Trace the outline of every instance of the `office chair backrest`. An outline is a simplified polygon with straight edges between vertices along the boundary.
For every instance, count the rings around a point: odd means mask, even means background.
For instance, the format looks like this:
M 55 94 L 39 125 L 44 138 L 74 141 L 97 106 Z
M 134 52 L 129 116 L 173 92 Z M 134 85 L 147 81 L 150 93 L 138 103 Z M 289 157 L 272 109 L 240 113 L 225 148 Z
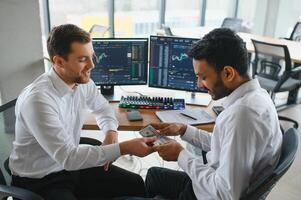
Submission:
M 5 178 L 7 183 L 10 182 L 10 175 L 4 172 L 7 170 L 8 166 L 5 166 L 4 162 L 6 161 L 10 154 L 12 147 L 12 143 L 14 139 L 15 135 L 15 109 L 16 99 L 14 100 L 9 102 L 1 106 L 0 107 L 0 167 L 1 171 L 0 178 L 0 184 L 2 184 L 1 181 L 2 183 L 1 177 L 3 178 L 4 177 Z
M 223 28 L 228 28 L 236 32 L 239 32 L 241 29 L 243 21 L 242 19 L 234 18 L 230 18 L 228 17 L 224 19 L 221 26 Z
M 297 22 L 295 25 L 293 30 L 291 34 L 289 39 L 295 41 L 301 42 L 301 22 Z
M 89 31 L 89 32 L 94 38 L 93 34 L 96 34 L 95 37 L 103 37 L 105 34 L 110 28 L 110 27 L 100 25 L 96 24 L 92 25 L 92 26 Z
M 259 177 L 257 180 L 252 183 L 251 184 L 243 194 L 240 200 L 244 200 L 249 199 L 247 200 L 265 199 L 266 197 L 279 179 L 285 174 L 292 164 L 295 158 L 298 147 L 298 137 L 296 129 L 292 128 L 290 128 L 285 132 L 283 136 L 283 140 L 281 150 L 281 155 L 277 165 L 273 172 L 264 176 Z
M 298 147 L 298 137 L 297 130 L 293 128 L 291 128 L 285 132 L 283 136 L 283 138 L 281 154 L 278 164 L 274 171 L 275 175 L 280 176 L 282 176 L 289 168 L 292 164 L 295 158 Z
M 291 70 L 291 60 L 289 52 L 287 46 L 283 45 L 273 44 L 259 41 L 251 39 L 255 49 L 255 58 L 253 64 L 253 77 L 256 75 L 270 79 L 274 80 L 278 80 L 281 74 L 286 73 L 290 74 Z
M 5 104 L 0 107 L 0 113 L 3 113 L 3 119 L 5 131 L 8 133 L 15 133 L 15 119 L 16 121 L 15 112 L 15 106 L 17 99 L 15 99 Z
M 1 169 L 0 167 L 0 185 L 6 185 L 6 182 Z
M 162 28 L 164 32 L 164 35 L 169 36 L 174 36 L 174 34 L 172 32 L 170 27 L 163 24 L 162 23 Z

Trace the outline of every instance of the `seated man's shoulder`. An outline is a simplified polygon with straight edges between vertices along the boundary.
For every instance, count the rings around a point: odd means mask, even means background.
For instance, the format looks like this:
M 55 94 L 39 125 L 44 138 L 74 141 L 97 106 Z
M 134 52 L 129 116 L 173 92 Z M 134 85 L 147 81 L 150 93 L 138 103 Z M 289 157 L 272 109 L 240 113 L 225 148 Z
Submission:
M 222 112 L 223 116 L 223 118 L 221 119 L 228 121 L 239 120 L 244 118 L 244 119 L 249 117 L 253 117 L 257 115 L 259 115 L 258 114 L 255 108 L 247 106 L 248 105 L 239 104 L 237 105 L 232 105 L 228 108 L 226 109 Z
M 270 97 L 266 95 L 264 94 L 266 93 L 250 93 L 239 99 L 233 104 L 229 107 L 228 111 L 229 109 L 228 115 L 235 115 L 236 117 L 243 116 L 250 116 L 254 117 L 255 116 L 259 117 L 268 113 L 269 113 L 274 116 L 275 112 L 275 107 Z
M 250 101 L 244 101 L 240 102 L 236 102 L 232 105 L 231 105 L 227 108 L 221 113 L 222 116 L 218 118 L 218 123 L 225 128 L 225 127 L 229 126 L 232 127 L 236 127 L 235 124 L 239 127 L 253 127 L 266 124 L 267 122 L 271 123 L 271 121 L 276 121 L 274 120 L 268 120 L 271 119 L 275 119 L 277 118 L 277 114 L 273 107 L 272 107 L 268 105 L 257 105 L 256 101 L 255 103 Z
M 46 79 L 39 81 L 35 81 L 29 85 L 25 88 L 23 90 L 19 96 L 18 99 L 18 103 L 21 104 L 25 104 L 35 102 L 47 102 L 51 101 L 53 94 L 53 86 L 52 86 L 50 81 Z

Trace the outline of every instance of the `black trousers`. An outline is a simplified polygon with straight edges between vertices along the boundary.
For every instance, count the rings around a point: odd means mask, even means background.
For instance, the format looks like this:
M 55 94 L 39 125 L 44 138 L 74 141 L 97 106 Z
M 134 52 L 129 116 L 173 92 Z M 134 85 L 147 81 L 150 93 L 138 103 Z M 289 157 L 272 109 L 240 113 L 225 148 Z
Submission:
M 191 180 L 188 175 L 184 172 L 167 169 L 165 168 L 153 167 L 148 170 L 148 171 L 145 183 L 148 196 L 148 197 L 152 198 L 158 195 L 168 199 L 187 200 L 195 200 L 197 199 L 194 193 Z
M 145 195 L 144 181 L 139 175 L 115 166 L 111 164 L 109 171 L 104 171 L 103 167 L 98 167 L 74 171 L 63 171 L 51 174 L 48 175 L 40 179 L 25 178 L 16 176 L 12 176 L 12 185 L 30 190 L 42 196 L 46 200 L 78 200 L 111 199 L 115 197 L 126 196 L 135 196 L 144 197 Z

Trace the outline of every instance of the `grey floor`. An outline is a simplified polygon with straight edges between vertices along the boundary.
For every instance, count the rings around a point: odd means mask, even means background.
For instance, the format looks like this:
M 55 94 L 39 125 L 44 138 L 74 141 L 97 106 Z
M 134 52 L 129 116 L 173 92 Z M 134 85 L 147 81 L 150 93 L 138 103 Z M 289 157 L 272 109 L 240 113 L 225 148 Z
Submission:
M 294 162 L 289 170 L 280 180 L 273 189 L 269 195 L 267 199 L 270 200 L 297 200 L 301 199 L 301 135 L 301 127 L 298 129 L 299 137 L 299 147 L 296 158 Z M 135 172 L 139 174 L 144 178 L 149 167 L 154 166 L 158 166 L 165 167 L 177 170 L 181 170 L 175 162 L 165 162 L 159 157 L 157 153 L 155 153 L 141 159 L 134 156 L 124 156 L 118 159 L 115 164 L 119 166 Z M 298 121 L 301 126 L 301 104 L 299 104 L 284 110 L 280 112 L 280 115 L 289 117 L 294 119 Z M 140 137 L 137 132 L 120 132 L 119 137 L 121 141 L 134 138 L 136 137 Z M 101 140 L 103 138 L 102 134 L 96 133 L 97 131 L 83 131 L 83 135 L 86 136 L 97 138 Z M 282 123 L 285 129 L 291 127 L 291 124 L 287 123 Z M 179 140 L 179 138 L 175 138 L 175 139 Z

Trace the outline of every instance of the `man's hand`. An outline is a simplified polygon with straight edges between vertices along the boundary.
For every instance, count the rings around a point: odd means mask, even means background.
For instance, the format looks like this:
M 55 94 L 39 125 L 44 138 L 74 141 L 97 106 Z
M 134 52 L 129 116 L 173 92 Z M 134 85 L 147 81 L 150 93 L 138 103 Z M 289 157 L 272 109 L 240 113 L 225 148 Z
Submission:
M 130 140 L 123 142 L 120 143 L 120 149 L 121 155 L 129 154 L 131 155 L 135 155 L 141 157 L 143 157 L 148 155 L 151 153 L 153 153 L 153 149 L 151 145 L 157 138 L 155 137 L 150 137 L 148 138 L 138 138 Z
M 105 138 L 103 142 L 103 145 L 114 144 L 114 143 L 118 143 L 118 133 L 116 131 L 110 130 L 106 133 L 106 134 Z
M 180 153 L 184 148 L 178 143 L 174 141 L 172 141 L 167 143 L 166 143 L 162 145 L 156 146 L 153 147 L 154 150 L 157 151 L 160 156 L 163 159 L 167 161 L 177 161 Z
M 152 126 L 156 129 L 157 129 L 158 133 L 164 135 L 169 136 L 173 136 L 182 135 L 186 132 L 187 126 L 187 125 L 179 123 L 151 123 Z
M 118 143 L 118 133 L 116 131 L 110 130 L 106 133 L 106 135 L 104 141 L 103 140 L 103 145 L 114 144 L 114 143 Z M 104 166 L 104 170 L 107 171 L 108 171 L 109 167 L 109 166 L 111 163 L 112 162 L 107 162 Z

